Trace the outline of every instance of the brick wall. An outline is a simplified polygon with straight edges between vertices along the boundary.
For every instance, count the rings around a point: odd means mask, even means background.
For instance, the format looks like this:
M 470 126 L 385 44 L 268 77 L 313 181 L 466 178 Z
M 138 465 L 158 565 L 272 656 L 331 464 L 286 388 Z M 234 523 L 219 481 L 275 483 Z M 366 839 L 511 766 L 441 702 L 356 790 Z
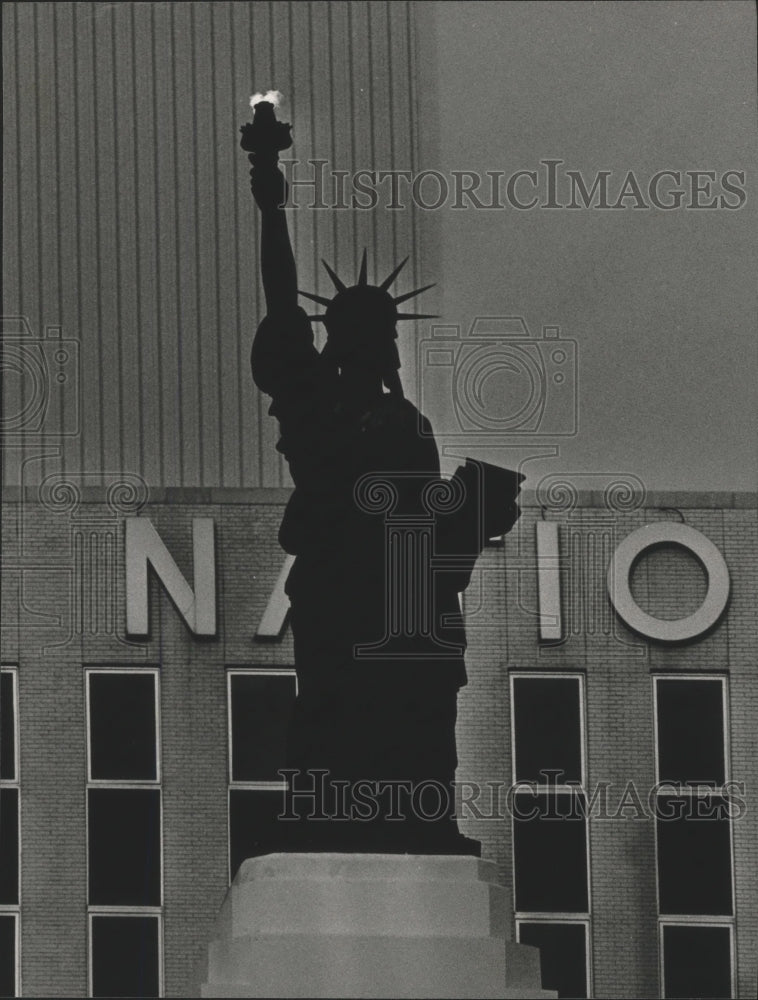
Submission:
M 23 494 L 8 494 L 3 511 L 3 662 L 19 664 L 22 814 L 22 984 L 25 995 L 87 995 L 84 667 L 98 665 L 161 665 L 165 979 L 166 996 L 184 996 L 193 990 L 212 923 L 227 885 L 227 758 L 225 666 L 293 664 L 291 635 L 276 643 L 257 644 L 252 637 L 284 560 L 276 536 L 286 491 L 154 491 L 141 513 L 149 515 L 184 575 L 192 580 L 191 517 L 211 516 L 217 529 L 218 636 L 210 639 L 193 638 L 155 579 L 151 582 L 151 637 L 135 642 L 124 634 L 123 516 L 130 513 L 95 494 L 47 504 Z M 626 629 L 610 608 L 605 583 L 607 555 L 620 540 L 640 525 L 679 516 L 649 496 L 643 509 L 611 510 L 591 496 L 573 508 L 547 511 L 544 516 L 560 523 L 562 602 L 566 640 L 556 646 L 539 642 L 534 534 L 539 508 L 529 505 L 503 547 L 485 549 L 465 598 L 469 637 L 468 684 L 459 697 L 459 780 L 485 787 L 462 827 L 482 842 L 484 855 L 496 861 L 507 884 L 513 882 L 510 821 L 497 817 L 496 791 L 511 784 L 508 670 L 576 670 L 586 674 L 588 789 L 608 782 L 611 805 L 631 780 L 644 793 L 654 784 L 652 671 L 729 671 L 732 777 L 747 784 L 748 810 L 734 825 L 738 996 L 755 996 L 758 929 L 758 822 L 755 804 L 758 781 L 758 624 L 758 524 L 754 496 L 677 496 L 682 517 L 718 545 L 730 569 L 732 588 L 729 609 L 709 635 L 681 647 L 646 642 Z M 598 997 L 654 997 L 659 995 L 655 870 L 655 831 L 652 819 L 630 817 L 592 820 L 589 827 L 594 991 Z M 703 573 L 681 549 L 662 549 L 643 558 L 633 574 L 632 591 L 642 607 L 660 617 L 678 617 L 698 607 L 704 592 Z

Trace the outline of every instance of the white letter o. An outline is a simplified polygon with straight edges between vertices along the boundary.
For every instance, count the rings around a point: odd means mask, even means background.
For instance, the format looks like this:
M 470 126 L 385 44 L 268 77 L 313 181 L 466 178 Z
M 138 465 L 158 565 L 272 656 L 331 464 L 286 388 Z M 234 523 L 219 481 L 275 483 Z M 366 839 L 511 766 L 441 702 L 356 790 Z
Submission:
M 666 642 L 677 642 L 697 637 L 709 629 L 719 619 L 729 598 L 730 580 L 728 568 L 723 557 L 715 545 L 703 534 L 690 526 L 666 521 L 645 526 L 634 531 L 619 544 L 611 559 L 607 579 L 609 597 L 617 613 L 630 628 L 646 637 Z M 670 543 L 680 545 L 692 552 L 705 569 L 707 577 L 707 593 L 701 606 L 691 615 L 675 620 L 659 619 L 643 611 L 632 596 L 629 584 L 630 573 L 635 560 L 650 547 Z

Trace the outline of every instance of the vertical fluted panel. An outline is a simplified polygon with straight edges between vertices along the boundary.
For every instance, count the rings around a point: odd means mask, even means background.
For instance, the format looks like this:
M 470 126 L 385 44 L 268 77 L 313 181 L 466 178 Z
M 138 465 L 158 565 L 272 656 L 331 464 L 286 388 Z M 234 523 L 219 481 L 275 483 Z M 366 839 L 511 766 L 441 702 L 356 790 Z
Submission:
M 405 2 L 185 3 L 60 3 L 4 4 L 5 175 L 4 482 L 35 483 L 60 470 L 87 480 L 133 471 L 154 485 L 225 486 L 282 485 L 287 471 L 274 447 L 277 427 L 251 382 L 248 360 L 252 336 L 263 311 L 257 259 L 257 221 L 248 188 L 248 162 L 238 146 L 238 127 L 249 115 L 250 92 L 275 86 L 286 94 L 285 115 L 294 122 L 294 176 L 305 180 L 314 174 L 308 159 L 325 160 L 326 202 L 332 204 L 331 171 L 416 169 L 411 6 Z M 300 209 L 289 214 L 302 287 L 330 291 L 317 262 L 323 256 L 352 278 L 364 245 L 369 251 L 369 276 L 380 280 L 405 253 L 413 255 L 403 290 L 417 277 L 416 221 L 411 210 L 387 210 L 384 188 L 377 209 L 308 209 L 309 192 L 302 188 Z M 413 380 L 413 349 L 404 348 L 406 378 Z

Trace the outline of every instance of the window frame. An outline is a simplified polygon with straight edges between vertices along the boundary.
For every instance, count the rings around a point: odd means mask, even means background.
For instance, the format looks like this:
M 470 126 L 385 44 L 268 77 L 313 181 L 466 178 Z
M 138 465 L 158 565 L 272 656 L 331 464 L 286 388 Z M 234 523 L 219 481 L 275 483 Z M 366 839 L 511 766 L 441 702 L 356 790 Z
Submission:
M 728 674 L 720 672 L 675 672 L 668 670 L 652 671 L 653 705 L 654 766 L 656 804 L 661 796 L 678 797 L 723 796 L 725 787 L 731 782 L 731 754 Z M 672 681 L 702 681 L 719 682 L 721 687 L 724 770 L 724 785 L 718 787 L 705 783 L 688 783 L 675 787 L 673 782 L 662 783 L 660 775 L 658 695 L 658 684 L 659 680 Z M 730 953 L 731 997 L 735 997 L 736 943 L 736 894 L 734 824 L 729 815 L 729 834 L 731 893 L 731 914 L 661 914 L 660 885 L 660 858 L 658 838 L 658 821 L 656 817 L 654 842 L 656 901 L 658 929 L 658 968 L 660 997 L 665 998 L 664 937 L 664 926 L 683 926 L 728 927 L 730 935 Z
M 93 975 L 93 918 L 102 917 L 152 917 L 157 918 L 158 945 L 158 997 L 165 997 L 164 958 L 164 927 L 162 907 L 112 906 L 88 906 L 87 913 L 87 995 L 92 999 L 94 990 Z
M 730 960 L 730 998 L 735 998 L 736 960 L 736 940 L 734 916 L 668 915 L 663 917 L 659 915 L 658 924 L 658 969 L 660 988 L 660 995 L 662 1000 L 666 1000 L 665 987 L 664 927 L 683 927 L 694 926 L 718 928 L 726 927 L 729 932 L 730 946 L 729 950 Z
M 90 891 L 90 858 L 89 843 L 90 821 L 89 805 L 90 801 L 89 791 L 103 790 L 103 782 L 87 786 L 85 792 L 86 856 L 86 901 L 87 911 L 118 912 L 136 910 L 147 913 L 153 913 L 162 912 L 165 901 L 164 829 L 162 787 L 156 788 L 154 782 L 143 786 L 114 781 L 109 787 L 115 790 L 129 791 L 133 790 L 159 792 L 159 828 L 158 832 L 159 848 L 160 880 L 160 905 L 110 904 L 93 904 L 89 903 Z
M 94 787 L 161 787 L 162 779 L 160 707 L 160 671 L 158 667 L 97 667 L 85 667 L 85 711 L 87 788 Z M 155 730 L 155 769 L 156 777 L 151 779 L 109 779 L 92 777 L 90 676 L 104 674 L 132 674 L 139 675 L 152 674 L 154 679 L 153 690 Z
M 736 917 L 736 890 L 734 873 L 735 863 L 734 830 L 731 816 L 726 817 L 729 827 L 729 866 L 731 878 L 731 914 L 710 914 L 661 913 L 660 884 L 660 856 L 658 832 L 659 819 L 656 814 L 654 821 L 656 905 L 659 920 L 689 921 L 700 918 L 719 922 L 729 920 L 734 921 Z M 656 789 L 656 807 L 660 797 L 667 796 L 673 798 L 678 798 L 677 793 L 668 788 Z M 690 788 L 682 797 L 687 799 L 692 797 Z M 713 795 L 720 795 L 720 790 L 713 790 Z M 699 785 L 692 787 L 702 789 L 708 786 Z
M 652 674 L 653 685 L 654 761 L 656 787 L 663 782 L 660 775 L 659 718 L 658 681 L 706 681 L 720 684 L 722 701 L 722 722 L 724 769 L 724 786 L 731 782 L 731 765 L 729 749 L 729 722 L 728 699 L 729 691 L 726 674 L 689 672 L 675 673 L 668 671 L 657 671 Z M 713 786 L 707 783 L 685 783 L 679 792 L 656 790 L 656 794 L 683 794 L 691 795 L 693 791 L 702 793 L 702 791 L 716 792 Z M 673 783 L 666 782 L 667 787 L 672 787 Z
M 518 915 L 515 920 L 516 938 L 518 943 L 521 943 L 521 923 L 535 923 L 569 925 L 581 925 L 585 931 L 585 960 L 587 997 L 592 998 L 594 994 L 593 971 L 591 959 L 592 953 L 592 945 L 591 932 L 592 924 L 591 917 L 576 917 L 571 914 L 555 914 L 562 919 L 554 919 L 553 914 L 541 914 L 533 916 Z
M 0 908 L 0 917 L 8 918 L 9 917 L 13 919 L 14 933 L 14 956 L 15 960 L 14 975 L 14 997 L 21 997 L 21 988 L 20 943 L 20 913 L 17 907 L 15 910 L 4 906 Z
M 295 666 L 278 666 L 234 665 L 226 668 L 227 774 L 227 882 L 230 887 L 232 883 L 231 816 L 231 791 L 265 792 L 276 791 L 286 791 L 287 785 L 286 781 L 265 780 L 261 781 L 242 781 L 233 779 L 232 680 L 233 676 L 285 676 L 294 678 L 296 698 L 298 694 L 298 682 Z
M 22 895 L 22 880 L 21 876 L 23 855 L 22 846 L 22 800 L 20 788 L 20 733 L 18 667 L 12 664 L 3 664 L 0 668 L 0 673 L 11 677 L 12 695 L 12 710 L 14 726 L 14 767 L 13 778 L 0 778 L 0 789 L 15 789 L 17 797 L 17 868 L 18 874 L 17 903 L 0 904 L 0 916 L 14 918 L 14 961 L 15 996 L 21 996 L 21 934 L 20 930 Z
M 528 785 L 529 789 L 539 794 L 581 792 L 586 795 L 587 777 L 587 744 L 585 676 L 583 672 L 540 671 L 517 669 L 509 672 L 510 722 L 511 780 L 515 792 L 520 785 Z M 552 784 L 535 784 L 517 780 L 516 753 L 516 740 L 514 683 L 516 679 L 541 680 L 578 680 L 580 742 L 580 781 L 563 781 Z
M 14 728 L 14 773 L 12 778 L 0 778 L 0 782 L 5 786 L 18 787 L 20 775 L 20 764 L 19 760 L 20 746 L 19 721 L 18 676 L 18 666 L 3 664 L 0 668 L 0 673 L 11 677 L 12 692 L 12 709 Z
M 528 787 L 530 792 L 546 794 L 582 795 L 587 804 L 588 760 L 586 704 L 586 673 L 580 670 L 550 671 L 518 668 L 509 671 L 511 778 L 513 794 L 517 795 L 519 786 Z M 579 700 L 580 752 L 581 756 L 580 783 L 571 781 L 549 785 L 517 782 L 515 721 L 516 709 L 514 691 L 514 680 L 525 678 L 531 680 L 577 679 L 577 693 Z M 591 831 L 590 818 L 588 813 L 585 820 L 585 851 L 587 882 L 587 910 L 573 912 L 527 911 L 518 909 L 516 905 L 516 867 L 517 863 L 513 833 L 514 817 L 511 817 L 511 879 L 516 936 L 520 939 L 520 923 L 539 923 L 582 924 L 585 928 L 585 951 L 587 987 L 587 998 L 593 997 L 594 991 L 592 959 L 592 928 L 593 924 L 591 851 L 590 847 Z
M 229 789 L 234 788 L 240 790 L 285 790 L 287 786 L 285 781 L 268 780 L 244 781 L 233 778 L 233 743 L 232 720 L 232 676 L 293 676 L 295 683 L 295 694 L 297 698 L 298 690 L 297 676 L 294 667 L 243 667 L 235 666 L 227 668 L 226 672 L 227 678 L 226 684 L 227 690 L 227 783 Z
M 92 918 L 98 916 L 153 916 L 158 918 L 158 929 L 159 997 L 165 996 L 163 910 L 165 902 L 164 807 L 162 783 L 162 743 L 160 702 L 161 696 L 160 666 L 98 665 L 84 667 L 86 760 L 85 769 L 85 811 L 86 863 L 85 899 L 87 922 L 87 996 L 93 997 L 92 967 Z M 90 816 L 89 811 L 90 791 L 103 789 L 157 791 L 159 796 L 159 829 L 160 905 L 148 905 L 90 904 L 90 869 L 89 856 Z M 156 779 L 91 779 L 91 748 L 90 675 L 105 674 L 153 674 L 154 681 Z

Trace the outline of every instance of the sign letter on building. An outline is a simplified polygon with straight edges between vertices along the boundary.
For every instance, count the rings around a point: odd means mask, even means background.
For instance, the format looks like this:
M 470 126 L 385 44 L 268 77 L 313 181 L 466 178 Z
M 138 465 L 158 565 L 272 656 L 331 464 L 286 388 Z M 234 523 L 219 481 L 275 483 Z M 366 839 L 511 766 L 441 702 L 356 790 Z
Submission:
M 258 626 L 255 637 L 258 641 L 267 640 L 277 640 L 281 638 L 286 623 L 286 619 L 290 604 L 285 591 L 285 583 L 294 562 L 294 555 L 287 555 L 271 594 L 266 608 Z
M 148 563 L 152 566 L 157 576 L 190 630 L 197 635 L 213 636 L 216 632 L 216 599 L 214 521 L 207 517 L 193 518 L 193 566 L 194 590 L 188 584 L 149 518 L 135 517 L 125 520 L 126 631 L 133 636 L 147 636 L 149 632 L 149 608 Z
M 615 610 L 628 626 L 644 636 L 661 641 L 674 642 L 696 638 L 708 630 L 720 617 L 728 600 L 730 585 L 729 572 L 722 555 L 713 543 L 699 531 L 687 525 L 667 521 L 648 525 L 633 532 L 620 543 L 613 556 L 608 571 L 608 592 Z M 708 579 L 707 593 L 701 607 L 689 616 L 674 620 L 662 620 L 648 614 L 637 604 L 630 590 L 629 576 L 635 562 L 648 548 L 665 544 L 677 544 L 692 552 L 704 568 Z
M 558 524 L 554 522 L 536 521 L 536 527 L 538 588 L 540 631 L 540 639 L 545 640 L 562 640 L 561 606 L 560 601 L 561 595 L 559 569 Z

